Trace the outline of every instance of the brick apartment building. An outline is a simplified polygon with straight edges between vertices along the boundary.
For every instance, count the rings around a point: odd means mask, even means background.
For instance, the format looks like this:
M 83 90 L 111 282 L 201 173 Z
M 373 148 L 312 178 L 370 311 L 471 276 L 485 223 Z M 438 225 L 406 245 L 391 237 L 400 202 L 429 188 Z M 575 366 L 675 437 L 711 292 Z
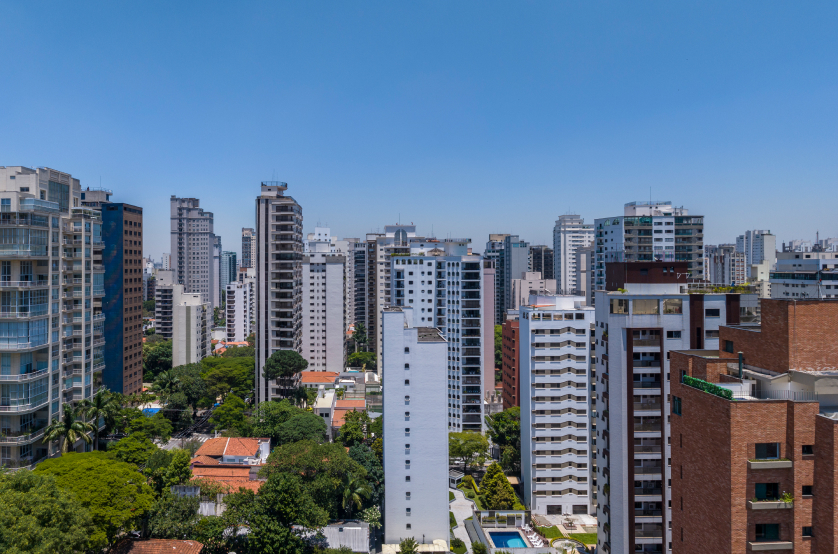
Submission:
M 672 552 L 678 554 L 714 552 L 789 552 L 820 554 L 835 553 L 838 546 L 838 525 L 835 514 L 838 468 L 838 393 L 838 302 L 831 300 L 808 300 L 762 299 L 762 326 L 730 325 L 720 327 L 719 349 L 676 351 L 671 353 L 671 398 Z
M 502 326 L 502 386 L 503 410 L 516 406 L 520 406 L 519 363 L 519 319 L 509 319 L 504 322 Z

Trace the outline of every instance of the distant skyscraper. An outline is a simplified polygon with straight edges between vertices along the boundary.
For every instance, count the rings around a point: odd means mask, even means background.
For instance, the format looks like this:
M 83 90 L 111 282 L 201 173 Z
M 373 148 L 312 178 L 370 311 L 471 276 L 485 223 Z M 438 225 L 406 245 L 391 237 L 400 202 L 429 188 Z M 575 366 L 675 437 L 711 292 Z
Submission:
M 255 265 L 257 278 L 256 349 L 257 372 L 256 381 L 256 394 L 257 402 L 267 401 L 290 392 L 281 390 L 275 381 L 267 381 L 262 375 L 262 370 L 268 357 L 277 350 L 293 350 L 302 352 L 302 266 L 303 252 L 302 229 L 303 218 L 301 206 L 291 197 L 284 194 L 287 189 L 287 182 L 269 181 L 261 184 L 261 193 L 256 200 L 256 231 L 257 235 Z
M 530 267 L 532 272 L 541 272 L 541 279 L 550 280 L 554 279 L 554 249 L 544 245 L 539 245 L 530 247 L 531 257 Z
M 561 215 L 556 222 L 553 231 L 553 245 L 554 277 L 557 283 L 558 294 L 579 294 L 579 288 L 576 281 L 576 259 L 575 254 L 577 249 L 587 247 L 592 243 L 594 235 L 593 225 L 584 223 L 584 219 L 578 215 Z
M 219 298 L 220 290 L 218 285 L 220 262 L 215 252 L 220 256 L 220 242 L 214 234 L 214 220 L 212 212 L 206 212 L 199 207 L 199 200 L 195 198 L 179 198 L 172 195 L 170 204 L 172 261 L 175 282 L 184 285 L 184 293 L 200 293 L 204 301 L 210 304 L 210 311 L 220 304 Z
M 237 272 L 237 255 L 235 252 L 227 251 L 223 251 L 221 255 L 220 282 L 222 290 L 226 291 L 227 285 L 236 280 Z
M 529 243 L 523 241 L 516 235 L 508 235 L 504 238 L 503 247 L 500 254 L 500 260 L 503 271 L 498 288 L 503 288 L 503 309 L 501 321 L 505 320 L 506 310 L 513 309 L 512 290 L 512 280 L 521 278 L 522 274 L 529 271 Z M 497 320 L 498 314 L 495 315 Z
M 746 270 L 746 277 L 750 277 L 750 267 L 767 261 L 769 269 L 774 269 L 776 262 L 776 236 L 772 234 L 769 230 L 747 230 L 745 234 L 737 237 L 735 250 L 744 254 L 744 259 Z
M 494 296 L 495 306 L 494 310 L 495 324 L 502 324 L 504 317 L 505 311 L 504 292 L 503 288 L 504 278 L 504 270 L 501 255 L 503 251 L 503 241 L 509 234 L 490 234 L 489 239 L 484 250 L 484 258 L 493 262 L 495 270 L 495 289 Z
M 255 319 L 255 310 L 256 304 L 255 300 L 256 278 L 249 276 L 241 276 L 240 280 L 228 284 L 226 291 L 226 315 L 225 320 L 227 328 L 227 340 L 233 342 L 244 342 L 253 331 Z
M 744 284 L 747 280 L 747 276 L 745 258 L 745 254 L 737 250 L 733 244 L 723 244 L 716 246 L 711 246 L 704 249 L 708 252 L 707 272 L 708 270 L 707 279 L 711 284 L 728 286 Z
M 255 250 L 256 246 L 255 238 L 256 238 L 255 230 L 252 228 L 242 228 L 242 257 L 240 267 L 245 268 L 249 268 L 254 267 Z
M 335 252 L 327 228 L 317 228 L 321 232 L 309 237 L 302 265 L 302 293 L 305 310 L 302 325 L 302 355 L 309 363 L 308 369 L 316 371 L 333 371 L 339 373 L 345 371 L 345 340 L 346 336 L 345 311 L 345 288 L 346 255 L 341 252 Z

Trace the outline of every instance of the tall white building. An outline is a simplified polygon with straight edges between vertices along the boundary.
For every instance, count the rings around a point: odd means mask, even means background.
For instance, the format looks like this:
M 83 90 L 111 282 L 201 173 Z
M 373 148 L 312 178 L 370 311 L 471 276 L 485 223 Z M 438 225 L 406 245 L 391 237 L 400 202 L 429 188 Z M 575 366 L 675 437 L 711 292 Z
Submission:
M 736 238 L 736 251 L 744 254 L 746 267 L 749 271 L 751 266 L 767 262 L 770 269 L 774 269 L 776 262 L 776 236 L 771 234 L 770 230 L 749 230 Z M 746 277 L 750 277 L 750 273 Z
M 605 262 L 667 261 L 686 261 L 689 277 L 704 280 L 703 216 L 691 215 L 684 207 L 674 207 L 670 201 L 641 202 L 625 203 L 623 216 L 595 219 L 595 290 L 603 290 L 605 285 Z
M 440 540 L 441 551 L 447 552 L 450 533 L 448 519 L 448 426 L 446 420 L 446 385 L 447 343 L 442 334 L 432 326 L 415 326 L 416 317 L 411 307 L 388 307 L 382 312 L 383 366 L 384 468 L 387 479 L 384 507 L 385 543 L 398 544 L 403 538 L 414 537 L 416 542 L 430 544 Z
M 220 240 L 214 233 L 214 218 L 212 213 L 201 210 L 198 198 L 179 198 L 173 195 L 170 200 L 171 241 L 172 261 L 175 282 L 184 285 L 185 293 L 200 293 L 204 301 L 210 304 L 210 309 L 220 305 L 220 290 L 219 286 L 220 268 Z
M 254 267 L 254 263 L 256 252 L 256 234 L 254 228 L 242 228 L 242 256 L 240 264 L 240 267 L 245 268 L 250 268 Z
M 577 294 L 586 298 L 586 304 L 593 307 L 595 302 L 595 297 L 594 293 L 595 289 L 595 246 L 591 244 L 583 248 L 577 248 L 575 255 L 576 277 L 576 284 Z
M 256 200 L 256 255 L 254 263 L 257 277 L 256 307 L 256 393 L 257 403 L 288 394 L 274 381 L 267 381 L 261 374 L 267 358 L 278 349 L 302 351 L 302 262 L 303 254 L 302 231 L 303 216 L 301 206 L 291 197 L 285 195 L 288 183 L 273 181 L 261 183 L 261 193 Z
M 303 257 L 302 266 L 302 354 L 309 363 L 308 369 L 318 371 L 333 371 L 339 373 L 345 371 L 345 349 L 346 327 L 345 294 L 346 254 L 334 252 L 332 240 L 328 235 L 329 229 L 318 228 L 319 234 L 309 235 L 307 250 Z
M 584 219 L 578 215 L 561 215 L 555 223 L 553 234 L 553 243 L 554 277 L 557 283 L 558 292 L 562 294 L 578 294 L 579 288 L 577 282 L 576 249 L 587 247 L 594 241 L 594 230 L 593 225 L 584 223 Z
M 527 303 L 531 294 L 547 294 L 551 295 L 556 293 L 557 282 L 552 279 L 543 279 L 541 273 L 537 272 L 524 272 L 520 277 L 512 280 L 511 303 L 511 309 L 517 310 L 522 305 Z
M 256 278 L 251 276 L 228 284 L 226 298 L 226 314 L 227 340 L 233 342 L 243 342 L 253 332 L 255 320 L 255 300 Z
M 482 257 L 468 254 L 469 239 L 446 239 L 442 242 L 411 243 L 409 253 L 393 257 L 392 276 L 392 297 L 394 306 L 412 308 L 413 326 L 437 327 L 448 340 L 448 426 L 451 431 L 481 431 L 483 427 L 483 398 L 484 348 L 494 348 L 493 333 L 488 337 L 483 331 L 483 315 L 486 302 L 492 302 L 483 295 L 483 282 Z
M 594 322 L 594 308 L 586 306 L 584 297 L 574 296 L 533 296 L 520 308 L 519 327 L 521 402 L 521 465 L 524 502 L 534 514 L 595 514 L 592 467 L 595 461 L 590 426 L 591 400 L 590 387 L 591 343 L 589 339 Z
M 600 552 L 622 553 L 631 552 L 668 552 L 673 538 L 669 524 L 675 503 L 671 496 L 669 401 L 670 381 L 681 378 L 669 372 L 669 354 L 670 350 L 719 349 L 719 325 L 740 323 L 740 311 L 746 295 L 728 294 L 686 294 L 688 262 L 619 262 L 608 264 L 606 290 L 598 290 L 596 304 L 596 414 L 598 548 Z
M 728 286 L 745 284 L 748 279 L 746 268 L 746 257 L 744 253 L 736 250 L 733 244 L 723 244 L 716 246 L 710 246 L 705 248 L 707 255 L 707 279 L 711 284 Z
M 203 300 L 201 295 L 197 293 L 182 293 L 183 285 L 173 285 L 172 319 L 172 367 L 188 364 L 197 363 L 211 354 L 211 333 L 213 321 L 213 314 L 209 304 Z
M 105 290 L 104 283 L 102 218 L 100 210 L 81 206 L 81 186 L 79 180 L 66 173 L 47 168 L 34 169 L 20 166 L 0 167 L 0 327 L 0 466 L 11 468 L 30 467 L 48 456 L 59 454 L 59 442 L 50 444 L 43 441 L 44 428 L 53 419 L 60 420 L 64 411 L 93 396 L 103 386 L 105 322 L 102 306 Z M 72 448 L 82 452 L 83 443 L 78 442 Z

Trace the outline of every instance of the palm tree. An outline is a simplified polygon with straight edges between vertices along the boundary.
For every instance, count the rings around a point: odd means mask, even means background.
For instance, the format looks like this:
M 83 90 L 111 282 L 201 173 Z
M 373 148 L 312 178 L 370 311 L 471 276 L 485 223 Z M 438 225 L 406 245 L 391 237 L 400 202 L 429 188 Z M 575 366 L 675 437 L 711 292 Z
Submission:
M 167 397 L 175 392 L 180 382 L 180 379 L 170 371 L 163 371 L 157 375 L 157 376 L 152 387 L 156 392 L 160 393 L 161 397 Z
M 65 404 L 62 418 L 60 421 L 54 418 L 50 424 L 45 430 L 44 441 L 49 442 L 56 440 L 62 440 L 61 453 L 63 455 L 69 452 L 70 446 L 80 439 L 89 445 L 92 441 L 89 434 L 94 430 L 94 426 L 86 422 L 82 419 L 77 419 L 77 414 L 75 409 L 71 405 Z
M 105 390 L 99 390 L 92 398 L 83 400 L 80 404 L 80 408 L 79 413 L 89 420 L 94 427 L 94 436 L 95 440 L 94 447 L 98 451 L 99 425 L 99 420 L 104 418 L 106 428 L 110 428 L 114 425 L 116 416 L 121 404 L 116 396 Z
M 367 499 L 371 496 L 372 492 L 366 481 L 356 476 L 351 473 L 347 473 L 342 484 L 342 508 L 347 511 L 348 517 L 351 518 L 353 505 L 359 509 L 362 507 L 362 497 Z

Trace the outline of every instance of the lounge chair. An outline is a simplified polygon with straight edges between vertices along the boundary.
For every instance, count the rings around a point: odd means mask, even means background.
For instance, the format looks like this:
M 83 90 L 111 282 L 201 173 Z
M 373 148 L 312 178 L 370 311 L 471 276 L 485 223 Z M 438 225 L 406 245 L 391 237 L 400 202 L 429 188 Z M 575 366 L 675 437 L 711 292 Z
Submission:
M 545 545 L 544 544 L 542 541 L 538 540 L 537 541 L 533 541 L 532 543 L 534 547 L 539 548 Z

